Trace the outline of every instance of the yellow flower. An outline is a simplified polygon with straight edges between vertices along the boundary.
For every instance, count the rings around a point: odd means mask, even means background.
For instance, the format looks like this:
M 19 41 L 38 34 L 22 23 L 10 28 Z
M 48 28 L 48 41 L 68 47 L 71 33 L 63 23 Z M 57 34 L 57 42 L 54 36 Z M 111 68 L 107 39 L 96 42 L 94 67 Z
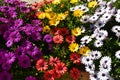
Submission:
M 60 0 L 55 0 L 51 3 L 56 4 L 58 4 L 62 1 Z
M 57 20 L 64 20 L 66 17 L 66 15 L 62 13 L 61 13 L 57 15 Z
M 51 19 L 55 19 L 56 17 L 56 13 L 52 12 L 48 12 L 50 13 L 46 13 L 46 18 Z
M 82 46 L 79 50 L 79 53 L 85 56 L 87 56 L 90 51 L 89 47 L 85 46 L 83 48 Z
M 92 1 L 88 3 L 88 7 L 91 8 L 93 8 L 97 6 L 98 5 L 97 1 Z
M 43 12 L 44 13 L 40 13 L 38 16 L 39 19 L 44 19 L 45 17 L 45 13 Z
M 51 19 L 53 20 L 49 20 L 49 24 L 52 26 L 57 26 L 58 25 L 60 21 L 55 19 Z
M 69 50 L 72 52 L 77 52 L 79 47 L 80 46 L 76 43 L 71 43 L 69 46 Z
M 52 11 L 52 8 L 48 8 L 44 10 L 46 11 L 44 12 L 48 12 L 47 13 Z
M 73 14 L 76 18 L 77 17 L 81 17 L 84 13 L 85 12 L 80 9 L 76 10 L 73 12 Z
M 72 0 L 69 2 L 73 4 L 78 2 L 78 0 Z
M 50 28 L 47 24 L 44 28 L 43 26 L 43 32 L 48 33 L 50 32 Z
M 79 27 L 75 28 L 71 30 L 72 35 L 77 36 L 81 35 L 82 31 L 83 30 Z

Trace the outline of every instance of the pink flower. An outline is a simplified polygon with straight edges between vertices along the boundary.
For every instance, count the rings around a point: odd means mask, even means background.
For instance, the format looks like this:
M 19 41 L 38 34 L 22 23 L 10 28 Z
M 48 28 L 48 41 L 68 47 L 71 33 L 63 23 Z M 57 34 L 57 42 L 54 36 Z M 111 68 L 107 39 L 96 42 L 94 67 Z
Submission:
M 53 0 L 45 0 L 47 3 L 51 3 Z
M 80 55 L 77 53 L 72 53 L 70 56 L 70 60 L 74 62 L 72 63 L 79 64 L 81 63 L 80 59 Z
M 58 63 L 61 61 L 56 57 L 55 58 L 51 57 L 50 56 L 49 63 L 50 65 L 54 66 Z
M 48 69 L 48 67 L 47 62 L 43 59 L 39 59 L 36 64 L 36 67 L 38 71 L 44 71 Z
M 54 73 L 53 70 L 48 70 L 50 71 L 45 72 L 44 76 L 44 80 L 55 80 L 53 76 Z
M 63 36 L 61 35 L 57 35 L 53 36 L 53 39 L 54 43 L 61 44 L 63 41 Z

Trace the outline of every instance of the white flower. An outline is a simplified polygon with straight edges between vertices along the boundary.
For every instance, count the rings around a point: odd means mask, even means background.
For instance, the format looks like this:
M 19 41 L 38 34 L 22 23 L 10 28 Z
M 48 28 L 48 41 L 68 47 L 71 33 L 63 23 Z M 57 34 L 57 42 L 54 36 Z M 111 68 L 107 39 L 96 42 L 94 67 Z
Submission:
M 97 47 L 101 47 L 103 44 L 104 43 L 100 40 L 96 40 L 94 43 L 94 46 Z
M 108 32 L 105 30 L 99 30 L 97 34 L 96 32 L 96 39 L 98 40 L 102 40 L 106 39 L 107 35 L 108 37 Z
M 75 7 L 73 7 L 69 9 L 71 10 L 69 11 L 75 11 Z
M 95 73 L 90 74 L 90 80 L 98 80 L 98 77 L 97 72 Z
M 107 22 L 110 18 L 111 20 L 112 15 L 108 13 L 105 13 L 100 19 L 105 22 Z
M 104 27 L 106 23 L 105 24 L 104 20 L 100 19 L 94 24 L 96 26 L 94 27 L 100 28 Z
M 109 72 L 111 71 L 111 65 L 103 64 L 99 66 L 99 69 L 100 71 Z
M 95 65 L 93 64 L 89 65 L 87 65 L 85 66 L 85 70 L 91 74 L 94 73 L 95 67 Z
M 120 32 L 117 32 L 116 35 L 118 37 L 120 37 Z
M 102 7 L 100 7 L 95 10 L 95 14 L 99 14 L 102 15 L 105 11 L 106 10 Z
M 120 50 L 119 50 L 115 52 L 115 54 L 116 58 L 120 59 Z
M 116 22 L 120 22 L 120 15 L 115 18 Z
M 120 31 L 120 26 L 116 25 L 117 26 L 113 26 L 112 29 L 113 32 L 116 33 L 119 31 Z
M 98 59 L 102 56 L 100 51 L 96 51 L 98 50 L 94 51 L 91 51 L 89 54 L 92 60 L 94 60 Z
M 87 23 L 89 20 L 90 15 L 89 17 L 89 15 L 85 15 L 81 17 L 80 21 L 83 23 Z
M 90 36 L 85 36 L 81 38 L 81 44 L 86 44 L 84 43 L 88 44 L 91 40 L 92 42 L 92 40 Z
M 99 71 L 98 74 L 98 78 L 101 80 L 107 80 L 108 76 L 108 73 L 107 73 L 103 71 Z
M 93 60 L 91 60 L 90 56 L 82 56 L 81 58 L 81 62 L 86 65 L 89 65 L 93 64 Z
M 102 59 L 100 61 L 100 65 L 111 65 L 111 58 L 108 56 L 104 56 L 106 57 L 102 57 Z
M 89 22 L 93 23 L 97 21 L 99 17 L 97 14 L 95 14 L 89 18 Z

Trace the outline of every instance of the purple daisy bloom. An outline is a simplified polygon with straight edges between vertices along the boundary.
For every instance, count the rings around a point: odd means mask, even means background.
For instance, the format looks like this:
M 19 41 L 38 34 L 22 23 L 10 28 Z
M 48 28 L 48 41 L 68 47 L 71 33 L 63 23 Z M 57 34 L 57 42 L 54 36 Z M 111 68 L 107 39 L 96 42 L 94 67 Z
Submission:
M 45 42 L 50 43 L 52 42 L 52 36 L 50 34 L 46 34 L 43 39 Z
M 7 12 L 9 9 L 9 7 L 7 6 L 0 6 L 0 11 L 3 12 Z
M 13 11 L 9 11 L 7 15 L 9 15 L 7 16 L 13 18 L 17 17 L 17 12 Z
M 42 40 L 41 39 L 42 37 L 40 33 L 38 32 L 31 34 L 32 39 L 36 41 Z
M 27 13 L 31 12 L 29 11 L 31 10 L 27 7 L 20 7 L 20 12 Z
M 23 47 L 19 47 L 14 50 L 14 55 L 15 53 L 16 58 L 18 58 L 23 55 L 25 55 L 25 49 Z
M 15 56 L 13 53 L 9 52 L 9 53 L 4 54 L 6 59 L 6 62 L 10 64 L 12 64 L 15 60 L 16 57 Z
M 27 68 L 31 66 L 30 58 L 26 55 L 22 55 L 24 56 L 20 56 L 18 59 L 18 63 L 20 67 L 21 66 L 23 68 Z
M 2 68 L 3 70 L 8 71 L 11 69 L 12 66 L 13 65 L 7 62 L 6 62 L 2 64 Z
M 8 40 L 6 43 L 7 48 L 8 47 L 11 47 L 13 44 L 13 40 Z
M 26 80 L 36 80 L 36 78 L 32 76 L 29 76 L 24 79 Z
M 6 71 L 2 71 L 4 72 L 0 72 L 0 80 L 12 80 L 12 75 Z
M 42 24 L 43 23 L 39 20 L 32 20 L 32 24 L 35 26 L 38 26 Z
M 14 41 L 15 42 L 19 42 L 21 39 L 21 35 L 18 31 L 14 31 L 13 33 L 12 31 L 9 37 L 9 39 Z
M 1 49 L 0 51 L 0 63 L 1 65 L 4 61 L 4 53 Z
M 23 24 L 23 20 L 22 19 L 18 19 L 14 21 L 14 26 L 19 27 Z
M 2 17 L 0 17 L 0 22 L 7 23 L 10 21 L 6 18 Z

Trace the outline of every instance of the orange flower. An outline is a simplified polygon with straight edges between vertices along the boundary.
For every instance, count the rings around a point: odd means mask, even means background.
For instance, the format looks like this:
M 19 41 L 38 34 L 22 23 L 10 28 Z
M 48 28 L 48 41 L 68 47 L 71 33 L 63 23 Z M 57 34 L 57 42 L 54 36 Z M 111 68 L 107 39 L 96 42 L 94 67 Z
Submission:
M 53 36 L 53 39 L 54 43 L 61 44 L 63 41 L 63 36 L 61 35 L 57 35 Z
M 70 56 L 70 60 L 74 62 L 72 63 L 79 64 L 81 63 L 80 59 L 80 55 L 77 53 L 72 53 Z

